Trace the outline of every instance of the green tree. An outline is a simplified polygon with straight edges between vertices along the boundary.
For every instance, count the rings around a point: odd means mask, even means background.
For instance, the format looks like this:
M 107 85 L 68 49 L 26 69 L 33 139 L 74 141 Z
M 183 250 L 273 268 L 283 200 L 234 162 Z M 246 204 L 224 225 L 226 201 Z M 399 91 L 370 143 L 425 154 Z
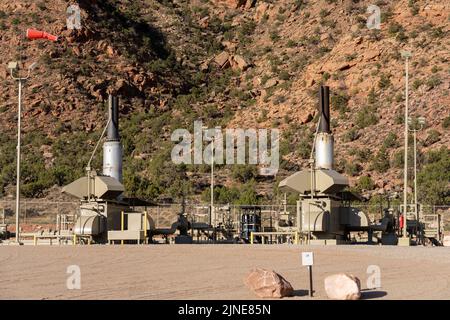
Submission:
M 418 182 L 418 194 L 419 200 L 423 203 L 431 205 L 450 205 L 450 199 L 449 185 L 450 179 L 450 148 L 443 146 L 439 149 L 430 151 L 426 154 L 424 167 L 418 172 L 417 180 Z

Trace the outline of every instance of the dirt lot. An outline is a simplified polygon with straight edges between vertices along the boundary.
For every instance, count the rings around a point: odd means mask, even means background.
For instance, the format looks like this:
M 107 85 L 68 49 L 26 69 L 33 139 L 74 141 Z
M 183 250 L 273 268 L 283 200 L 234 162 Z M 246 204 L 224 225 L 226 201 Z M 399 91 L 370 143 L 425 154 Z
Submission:
M 290 281 L 296 291 L 296 295 L 290 299 L 310 299 L 305 295 L 308 284 L 307 270 L 300 266 L 300 251 L 313 251 L 315 255 L 314 277 L 315 299 L 326 299 L 323 289 L 323 277 L 336 272 L 350 272 L 361 279 L 362 289 L 366 289 L 368 265 L 378 265 L 381 270 L 381 289 L 363 291 L 363 299 L 450 299 L 450 248 L 350 246 L 325 247 L 241 245 L 170 245 L 118 246 L 36 246 L 0 246 L 0 299 L 215 299 L 253 299 L 257 298 L 243 285 L 242 279 L 252 267 L 258 266 L 273 269 Z M 66 282 L 70 275 L 66 273 L 68 265 L 79 265 L 81 272 L 81 290 L 67 290 Z

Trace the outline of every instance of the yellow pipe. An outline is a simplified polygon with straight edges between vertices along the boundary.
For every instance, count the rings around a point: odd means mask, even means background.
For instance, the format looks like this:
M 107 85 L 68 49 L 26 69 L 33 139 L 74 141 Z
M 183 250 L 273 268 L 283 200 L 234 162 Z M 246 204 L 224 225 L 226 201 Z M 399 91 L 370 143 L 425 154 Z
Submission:
M 121 211 L 121 231 L 124 231 L 124 213 L 125 212 Z M 121 245 L 125 244 L 124 243 L 123 239 L 122 241 L 121 239 Z
M 37 243 L 37 238 L 35 234 L 34 236 L 34 244 L 36 247 Z
M 299 236 L 298 232 L 295 232 L 295 244 L 297 245 L 299 242 Z
M 73 237 L 73 245 L 76 245 L 76 239 L 77 241 L 76 237 L 76 234 L 74 234 Z
M 250 243 L 253 244 L 254 240 L 254 236 L 252 231 L 250 234 Z

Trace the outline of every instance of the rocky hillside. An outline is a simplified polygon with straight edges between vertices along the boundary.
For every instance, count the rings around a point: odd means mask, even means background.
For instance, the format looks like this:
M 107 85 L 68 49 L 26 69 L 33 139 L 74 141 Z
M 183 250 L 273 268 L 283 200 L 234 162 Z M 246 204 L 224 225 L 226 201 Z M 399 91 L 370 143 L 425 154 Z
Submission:
M 26 66 L 33 61 L 40 62 L 24 91 L 24 194 L 31 197 L 43 197 L 51 186 L 66 184 L 81 175 L 105 121 L 105 100 L 109 92 L 121 95 L 122 133 L 125 150 L 125 184 L 129 193 L 148 198 L 178 200 L 182 196 L 208 195 L 208 166 L 176 166 L 170 162 L 170 135 L 176 127 L 192 130 L 193 120 L 200 119 L 209 126 L 282 129 L 281 169 L 274 179 L 261 178 L 253 166 L 219 166 L 217 196 L 220 201 L 255 202 L 260 196 L 272 200 L 276 194 L 276 182 L 307 164 L 317 113 L 317 89 L 320 84 L 329 84 L 332 94 L 331 107 L 335 137 L 337 169 L 349 176 L 354 187 L 370 194 L 384 190 L 401 190 L 404 95 L 404 64 L 400 51 L 413 51 L 410 67 L 410 107 L 412 115 L 426 117 L 428 123 L 418 134 L 420 154 L 419 162 L 425 176 L 419 177 L 426 187 L 430 175 L 440 182 L 434 188 L 435 197 L 424 194 L 423 201 L 446 203 L 449 176 L 435 174 L 436 170 L 450 171 L 449 164 L 449 30 L 450 8 L 446 1 L 422 1 L 294 0 L 290 1 L 232 0 L 153 1 L 149 0 L 66 1 L 53 0 L 0 3 L 0 34 L 3 65 L 12 60 L 21 60 Z M 7 196 L 14 181 L 14 157 L 17 103 L 17 89 L 4 68 L 0 73 L 3 89 L 0 99 L 1 126 L 0 187 Z M 24 40 L 24 32 L 30 26 L 61 36 L 58 43 Z M 66 8 L 76 2 L 81 8 L 81 30 L 66 30 Z M 367 6 L 375 4 L 381 9 L 381 30 L 367 28 Z M 101 158 L 97 156 L 95 165 L 99 168 Z

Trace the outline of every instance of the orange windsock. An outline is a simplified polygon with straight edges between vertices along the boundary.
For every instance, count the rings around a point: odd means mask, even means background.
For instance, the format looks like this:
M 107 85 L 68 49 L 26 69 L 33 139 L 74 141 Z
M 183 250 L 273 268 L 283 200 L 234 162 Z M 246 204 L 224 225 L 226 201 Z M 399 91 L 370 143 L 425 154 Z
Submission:
M 31 40 L 42 39 L 46 39 L 54 42 L 58 40 L 58 37 L 54 35 L 41 31 L 34 29 L 27 29 L 26 36 L 27 38 Z

